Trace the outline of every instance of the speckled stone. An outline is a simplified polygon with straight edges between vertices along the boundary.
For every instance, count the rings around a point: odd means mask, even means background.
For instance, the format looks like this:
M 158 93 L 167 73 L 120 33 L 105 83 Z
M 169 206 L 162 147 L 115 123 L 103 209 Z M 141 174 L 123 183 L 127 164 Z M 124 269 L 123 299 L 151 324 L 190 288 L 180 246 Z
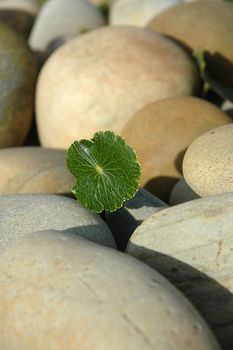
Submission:
M 195 91 L 197 80 L 196 70 L 190 58 L 174 43 L 160 35 L 145 29 L 130 27 L 109 26 L 91 31 L 70 41 L 54 52 L 43 66 L 38 81 L 36 99 L 36 115 L 40 140 L 43 146 L 56 148 L 67 148 L 74 140 L 83 138 L 90 139 L 96 131 L 105 130 L 111 130 L 119 134 L 128 120 L 140 109 L 149 103 L 162 98 L 177 95 L 190 95 Z
M 41 9 L 38 15 L 30 35 L 29 42 L 30 47 L 35 50 L 44 51 L 50 42 L 59 37 L 67 35 L 74 35 L 102 26 L 106 24 L 105 20 L 98 9 L 88 1 L 82 0 L 48 0 Z
M 23 36 L 14 31 L 4 23 L 0 23 L 0 92 L 0 148 L 16 146 L 21 145 L 24 141 L 30 128 L 31 124 L 34 100 L 34 88 L 36 77 L 36 64 L 32 53 L 28 47 Z
M 192 190 L 188 185 L 184 178 L 182 177 L 175 185 L 172 190 L 170 195 L 169 202 L 170 205 L 175 205 L 179 204 L 195 199 L 199 198 L 199 196 L 194 192 Z
M 15 195 L 4 195 L 0 196 L 0 221 L 1 225 L 0 248 L 0 254 L 11 245 L 15 244 L 16 241 L 33 231 L 54 229 L 57 230 L 65 230 L 69 233 L 73 233 L 91 240 L 97 243 L 112 247 L 116 246 L 112 235 L 110 231 L 99 215 L 90 212 L 79 205 L 77 201 L 69 198 L 57 195 L 41 194 L 17 194 Z
M 207 54 L 208 71 L 212 76 L 226 84 L 233 85 L 233 4 L 229 1 L 193 1 L 195 2 L 182 3 L 168 9 L 152 19 L 148 26 L 151 29 L 169 36 L 183 45 L 186 46 L 189 51 L 201 49 L 209 53 Z
M 136 151 L 140 162 L 142 166 L 142 171 L 141 186 L 145 188 L 156 196 L 167 202 L 171 191 L 175 184 L 182 174 L 182 163 L 184 154 L 189 145 L 199 136 L 203 133 L 216 127 L 232 122 L 232 119 L 224 114 L 221 110 L 212 104 L 202 99 L 194 97 L 175 97 L 173 98 L 161 100 L 147 106 L 132 117 L 127 124 L 122 132 L 123 136 L 126 140 Z
M 233 193 L 226 193 L 220 195 L 197 199 L 186 203 L 174 206 L 154 214 L 142 223 L 135 231 L 131 237 L 127 249 L 128 253 L 154 268 L 167 278 L 188 297 L 207 321 L 217 337 L 223 350 L 231 350 L 233 346 L 233 276 L 232 272 L 233 256 Z
M 123 207 L 114 212 L 105 212 L 105 220 L 110 229 L 113 234 L 118 247 L 122 251 L 124 251 L 128 242 L 130 237 L 136 228 L 147 218 L 154 213 L 167 207 L 167 204 L 162 201 L 144 189 L 140 188 L 136 195 L 131 199 L 125 202 Z
M 20 350 L 45 349 L 68 350 L 80 349 L 97 350 L 117 350 L 121 349 L 136 350 L 220 350 L 208 327 L 190 303 L 170 284 L 160 275 L 145 265 L 128 256 L 108 248 L 97 245 L 82 238 L 63 232 L 47 231 L 30 234 L 8 250 L 6 254 L 0 255 L 0 345 L 1 349 Z
M 75 179 L 68 170 L 66 166 L 66 152 L 62 150 L 49 149 L 38 147 L 17 147 L 0 150 L 0 167 L 1 171 L 0 184 L 0 194 L 27 193 L 51 193 L 60 194 L 71 193 L 71 189 L 74 185 L 76 181 Z
M 198 137 L 189 147 L 185 155 L 183 163 L 183 173 L 186 181 L 193 191 L 201 196 L 208 196 L 226 192 L 233 192 L 233 122 L 231 124 L 214 129 Z

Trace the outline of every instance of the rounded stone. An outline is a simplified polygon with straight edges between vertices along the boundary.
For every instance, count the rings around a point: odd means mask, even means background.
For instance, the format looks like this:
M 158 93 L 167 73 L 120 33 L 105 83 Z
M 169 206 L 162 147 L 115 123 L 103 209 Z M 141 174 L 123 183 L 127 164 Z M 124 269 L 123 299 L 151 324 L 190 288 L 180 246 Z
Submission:
M 42 51 L 54 40 L 59 37 L 72 34 L 74 35 L 105 25 L 105 21 L 100 12 L 96 7 L 86 0 L 48 0 L 42 8 L 36 20 L 30 35 L 29 42 L 30 47 L 35 50 Z
M 76 182 L 75 177 L 71 175 L 66 166 L 66 152 L 62 150 L 48 149 L 37 147 L 19 147 L 0 150 L 0 167 L 1 171 L 0 186 L 0 194 L 27 193 L 46 193 L 65 194 L 71 193 L 72 188 Z
M 136 151 L 140 162 L 142 166 L 142 172 L 141 185 L 153 193 L 160 198 L 167 202 L 171 191 L 173 187 L 182 174 L 182 162 L 184 154 L 188 146 L 201 134 L 216 127 L 232 122 L 231 118 L 225 115 L 220 109 L 206 101 L 193 97 L 177 97 L 173 98 L 161 100 L 147 106 L 136 114 L 127 124 L 122 132 L 123 136 L 126 140 Z
M 233 192 L 233 122 L 231 124 L 214 129 L 198 137 L 189 147 L 185 155 L 183 163 L 183 173 L 186 181 L 193 191 L 197 193 L 200 196 L 209 196 L 226 192 Z
M 198 199 L 168 208 L 154 214 L 143 222 L 135 231 L 131 237 L 126 252 L 154 268 L 168 279 L 188 297 L 208 323 L 215 333 L 224 350 L 229 350 L 233 348 L 233 341 L 232 337 L 233 331 L 233 281 L 232 268 L 233 258 L 232 254 L 233 248 L 233 193 L 226 193 L 220 195 Z
M 0 342 L 1 348 L 15 350 L 48 349 L 69 350 L 78 349 L 101 350 L 117 350 L 121 349 L 138 350 L 153 350 L 157 348 L 165 350 L 220 350 L 219 346 L 205 323 L 190 303 L 171 285 L 160 275 L 145 265 L 128 256 L 107 248 L 99 246 L 82 238 L 63 232 L 48 231 L 33 233 L 24 238 L 0 257 L 0 327 L 1 331 Z
M 188 95 L 194 92 L 196 84 L 196 71 L 193 63 L 182 49 L 161 35 L 145 29 L 130 27 L 109 27 L 93 30 L 78 37 L 65 44 L 51 55 L 43 67 L 38 80 L 36 98 L 36 116 L 40 139 L 43 146 L 62 148 L 67 148 L 75 139 L 91 138 L 96 131 L 109 130 L 120 133 L 123 127 L 133 114 L 147 104 L 156 100 L 170 96 L 179 95 Z
M 3 9 L 0 8 L 0 22 L 3 22 L 7 24 L 19 33 L 21 33 L 26 38 L 28 37 L 32 28 L 35 18 L 36 17 L 27 12 L 21 10 Z
M 170 195 L 169 202 L 170 205 L 175 205 L 179 204 L 195 199 L 199 198 L 199 196 L 194 192 L 192 190 L 188 185 L 184 178 L 182 177 L 175 185 L 172 190 Z
M 156 32 L 160 32 L 174 39 L 191 50 L 204 50 L 207 54 L 207 58 L 208 70 L 214 78 L 228 84 L 233 85 L 233 4 L 228 1 L 193 1 L 195 2 L 182 3 L 170 8 L 158 15 L 149 23 L 148 27 Z
M 90 212 L 84 208 L 75 200 L 63 196 L 46 194 L 16 194 L 14 195 L 4 195 L 0 196 L 0 220 L 1 226 L 0 249 L 0 253 L 6 250 L 11 245 L 15 244 L 16 241 L 33 231 L 48 230 L 52 229 L 59 230 L 65 230 L 69 233 L 73 233 L 91 240 L 97 243 L 112 247 L 116 246 L 112 234 L 100 216 Z
M 34 57 L 28 47 L 24 38 L 19 34 L 14 31 L 4 23 L 0 23 L 0 54 L 1 58 L 0 63 L 0 88 L 1 92 L 0 97 L 0 148 L 21 145 L 25 140 L 31 125 L 34 100 L 34 88 L 36 77 L 36 65 Z
M 0 9 L 4 9 L 19 10 L 25 11 L 35 15 L 38 13 L 39 9 L 39 1 L 41 0 L 0 0 Z
M 168 8 L 176 4 L 181 2 L 181 0 L 143 0 L 145 1 L 137 0 L 116 0 L 112 2 L 110 7 L 109 22 L 112 25 L 122 25 L 145 26 L 154 16 Z

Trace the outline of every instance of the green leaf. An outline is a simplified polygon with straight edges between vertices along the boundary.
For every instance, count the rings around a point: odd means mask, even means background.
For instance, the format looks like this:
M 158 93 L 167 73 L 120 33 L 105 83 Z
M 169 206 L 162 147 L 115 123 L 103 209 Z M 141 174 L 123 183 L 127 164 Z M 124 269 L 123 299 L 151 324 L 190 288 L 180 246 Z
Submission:
M 94 212 L 100 213 L 104 210 L 113 211 L 123 206 L 123 202 L 133 197 L 136 193 L 139 187 L 141 168 L 135 152 L 130 146 L 126 144 L 123 138 L 109 131 L 97 132 L 91 140 L 86 140 L 76 141 L 68 148 L 66 161 L 69 171 L 76 177 L 77 182 L 72 191 L 83 206 Z

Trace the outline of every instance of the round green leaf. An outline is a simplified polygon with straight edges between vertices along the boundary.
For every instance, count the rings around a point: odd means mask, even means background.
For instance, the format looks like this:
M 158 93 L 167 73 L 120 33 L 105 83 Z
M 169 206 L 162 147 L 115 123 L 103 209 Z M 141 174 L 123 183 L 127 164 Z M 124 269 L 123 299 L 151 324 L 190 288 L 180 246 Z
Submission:
M 133 197 L 136 193 L 138 189 L 141 171 L 135 152 L 130 146 L 126 144 L 123 138 L 109 131 L 95 133 L 92 140 L 87 140 L 75 141 L 69 148 L 67 152 L 67 166 L 71 173 L 76 177 L 77 181 L 72 191 L 83 206 L 94 212 L 102 212 L 102 210 L 113 211 L 123 206 L 123 202 Z

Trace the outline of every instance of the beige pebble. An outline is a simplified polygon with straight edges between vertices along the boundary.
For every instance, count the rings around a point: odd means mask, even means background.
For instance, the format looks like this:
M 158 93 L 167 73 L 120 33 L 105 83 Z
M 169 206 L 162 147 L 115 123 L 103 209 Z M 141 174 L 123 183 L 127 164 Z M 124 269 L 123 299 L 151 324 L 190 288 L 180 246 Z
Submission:
M 202 50 L 208 53 L 206 56 L 209 74 L 216 79 L 226 84 L 233 85 L 233 3 L 230 1 L 192 1 L 194 2 L 182 3 L 168 9 L 152 19 L 148 26 L 151 29 L 169 36 L 187 48 L 191 54 L 193 50 Z
M 36 102 L 36 116 L 40 140 L 43 146 L 49 147 L 66 148 L 76 139 L 91 138 L 96 131 L 111 130 L 119 134 L 126 123 L 134 113 L 149 103 L 162 98 L 177 95 L 190 95 L 195 91 L 197 80 L 196 71 L 193 63 L 183 50 L 168 39 L 149 30 L 131 27 L 113 27 L 110 26 L 88 32 L 70 41 L 54 52 L 46 62 L 40 74 L 37 85 Z
M 185 155 L 183 162 L 183 172 L 185 180 L 194 192 L 201 196 L 208 196 L 226 192 L 233 192 L 233 122 L 231 124 L 214 129 L 198 137 L 189 147 Z
M 85 349 L 92 350 L 117 350 L 121 349 L 136 350 L 220 350 L 208 327 L 190 303 L 170 284 L 159 274 L 143 264 L 128 256 L 107 248 L 102 247 L 71 234 L 63 232 L 45 231 L 30 234 L 0 257 L 0 348 L 7 350 L 42 350 L 46 349 L 67 350 Z
M 163 200 L 167 202 L 171 191 L 173 187 L 182 174 L 182 163 L 184 154 L 188 146 L 201 134 L 216 127 L 232 122 L 232 119 L 224 114 L 221 110 L 212 104 L 199 98 L 193 97 L 173 97 L 175 98 L 165 99 L 146 106 L 146 107 L 134 115 L 127 124 L 122 132 L 123 136 L 130 145 L 136 150 L 140 162 L 142 166 L 142 172 L 141 185 Z
M 40 147 L 19 147 L 0 150 L 0 167 L 1 171 L 0 184 L 0 194 L 27 193 L 46 193 L 65 194 L 71 193 L 72 188 L 76 182 L 75 178 L 71 175 L 66 166 L 66 152 L 63 150 L 47 149 Z

